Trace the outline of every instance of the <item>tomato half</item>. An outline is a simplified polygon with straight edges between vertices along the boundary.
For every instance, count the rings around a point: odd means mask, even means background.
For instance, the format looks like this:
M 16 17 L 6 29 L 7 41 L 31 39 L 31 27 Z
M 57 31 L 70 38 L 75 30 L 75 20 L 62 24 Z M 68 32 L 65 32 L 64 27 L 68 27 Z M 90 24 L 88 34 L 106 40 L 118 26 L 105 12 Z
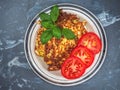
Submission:
M 81 59 L 86 66 L 87 67 L 88 67 L 92 64 L 94 59 L 94 55 L 93 52 L 92 52 L 87 48 L 83 46 L 78 46 L 80 47 L 77 47 L 72 51 L 71 56 L 75 56 Z
M 95 54 L 99 53 L 101 49 L 101 47 L 102 47 L 100 38 L 94 33 L 93 32 L 89 32 L 85 34 L 84 34 L 80 39 L 78 43 L 78 46 L 83 45 L 81 46 L 85 46 L 89 49 Z
M 68 79 L 74 79 L 78 78 L 84 74 L 82 73 L 84 73 L 86 68 L 85 67 L 84 63 L 78 58 L 74 56 L 70 57 L 67 59 L 65 61 L 62 65 L 61 72 L 64 77 Z

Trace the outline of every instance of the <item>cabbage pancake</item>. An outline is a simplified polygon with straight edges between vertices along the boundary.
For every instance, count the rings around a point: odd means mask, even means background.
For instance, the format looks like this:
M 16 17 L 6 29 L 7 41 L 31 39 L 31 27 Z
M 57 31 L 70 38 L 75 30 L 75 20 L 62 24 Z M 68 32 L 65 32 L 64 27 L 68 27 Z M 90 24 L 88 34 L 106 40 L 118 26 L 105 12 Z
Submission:
M 40 40 L 40 36 L 45 29 L 46 31 L 46 29 L 42 27 L 38 30 L 37 37 L 35 43 L 35 52 L 38 56 L 42 56 L 44 59 L 44 60 L 48 66 L 48 70 L 52 71 L 61 69 L 61 65 L 64 61 L 64 59 L 65 61 L 67 57 L 68 58 L 73 48 L 74 49 L 76 47 L 78 39 L 85 33 L 87 32 L 84 26 L 85 26 L 86 22 L 87 21 L 80 21 L 80 17 L 79 19 L 76 15 L 64 12 L 65 11 L 60 10 L 60 13 L 58 19 L 56 23 L 60 28 L 67 28 L 73 31 L 76 36 L 76 39 L 70 40 L 69 40 L 64 37 L 63 37 L 59 39 L 56 39 L 54 36 L 50 41 L 49 40 L 47 44 L 43 45 Z

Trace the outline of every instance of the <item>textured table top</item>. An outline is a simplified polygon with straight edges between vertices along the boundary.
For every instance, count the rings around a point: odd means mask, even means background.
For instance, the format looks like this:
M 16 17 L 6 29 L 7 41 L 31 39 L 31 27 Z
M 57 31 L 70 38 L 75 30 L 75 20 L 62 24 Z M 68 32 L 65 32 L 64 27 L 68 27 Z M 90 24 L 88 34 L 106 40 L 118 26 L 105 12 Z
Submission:
M 119 0 L 0 0 L 0 90 L 67 90 L 65 89 L 72 90 L 120 90 L 120 4 L 119 6 L 120 2 Z M 103 25 L 104 26 L 107 37 L 108 43 L 108 50 L 107 55 L 105 59 L 105 61 L 102 67 L 99 71 L 94 77 L 80 85 L 69 87 L 61 87 L 52 85 L 47 83 L 38 77 L 31 69 L 26 60 L 24 50 L 24 37 L 27 27 L 31 20 L 38 12 L 47 7 L 54 4 L 61 3 L 66 3 L 64 2 L 71 3 L 72 3 L 80 5 L 86 8 L 92 12 L 99 18 Z

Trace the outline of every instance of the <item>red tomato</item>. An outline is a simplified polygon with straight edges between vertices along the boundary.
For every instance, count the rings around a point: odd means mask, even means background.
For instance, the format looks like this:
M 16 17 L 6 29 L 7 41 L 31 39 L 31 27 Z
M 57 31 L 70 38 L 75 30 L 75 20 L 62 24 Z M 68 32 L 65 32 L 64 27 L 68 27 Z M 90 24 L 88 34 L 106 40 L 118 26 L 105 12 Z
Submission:
M 88 67 L 92 64 L 94 59 L 94 55 L 93 52 L 90 51 L 90 50 L 83 46 L 78 46 L 80 47 L 77 47 L 72 51 L 71 56 L 75 56 L 81 59 L 86 66 L 87 67 Z
M 101 49 L 101 47 L 102 47 L 100 38 L 94 33 L 93 32 L 89 32 L 85 34 L 84 34 L 80 39 L 78 43 L 78 46 L 83 45 L 81 46 L 85 46 L 89 49 L 95 54 L 99 53 Z
M 67 59 L 65 61 L 62 65 L 61 72 L 64 77 L 68 79 L 74 79 L 78 78 L 84 74 L 82 73 L 84 73 L 86 68 L 85 67 L 84 63 L 78 58 L 74 56 L 70 57 Z

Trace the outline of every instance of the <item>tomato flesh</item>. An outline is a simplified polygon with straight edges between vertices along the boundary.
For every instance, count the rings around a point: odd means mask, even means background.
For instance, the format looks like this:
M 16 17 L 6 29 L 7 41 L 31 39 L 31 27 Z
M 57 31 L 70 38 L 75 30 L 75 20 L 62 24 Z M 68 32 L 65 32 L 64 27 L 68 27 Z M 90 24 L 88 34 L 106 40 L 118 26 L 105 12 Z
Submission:
M 90 50 L 83 46 L 78 46 L 80 47 L 77 47 L 72 51 L 71 56 L 75 56 L 81 59 L 86 66 L 87 67 L 88 67 L 92 64 L 94 59 L 94 55 Z
M 89 32 L 85 34 L 80 38 L 80 39 L 78 43 L 78 46 L 82 45 L 83 46 L 87 47 L 89 49 L 95 54 L 99 53 L 101 49 L 101 47 L 102 47 L 100 38 L 94 33 L 93 32 Z
M 80 77 L 81 76 L 82 76 L 85 71 L 85 66 L 83 62 L 78 58 L 74 56 L 73 56 L 71 57 L 70 57 L 67 59 L 65 61 L 62 65 L 61 72 L 64 77 L 68 79 L 75 79 Z
M 102 48 L 102 44 L 100 39 L 95 33 L 91 32 L 88 32 L 82 36 L 78 42 L 78 44 L 76 48 L 74 49 L 73 50 L 69 58 L 65 60 L 63 64 L 62 63 L 61 72 L 62 74 L 65 78 L 70 79 L 74 79 L 78 78 L 84 74 L 85 70 L 89 67 L 90 67 L 94 60 L 95 55 L 100 52 L 101 48 Z

